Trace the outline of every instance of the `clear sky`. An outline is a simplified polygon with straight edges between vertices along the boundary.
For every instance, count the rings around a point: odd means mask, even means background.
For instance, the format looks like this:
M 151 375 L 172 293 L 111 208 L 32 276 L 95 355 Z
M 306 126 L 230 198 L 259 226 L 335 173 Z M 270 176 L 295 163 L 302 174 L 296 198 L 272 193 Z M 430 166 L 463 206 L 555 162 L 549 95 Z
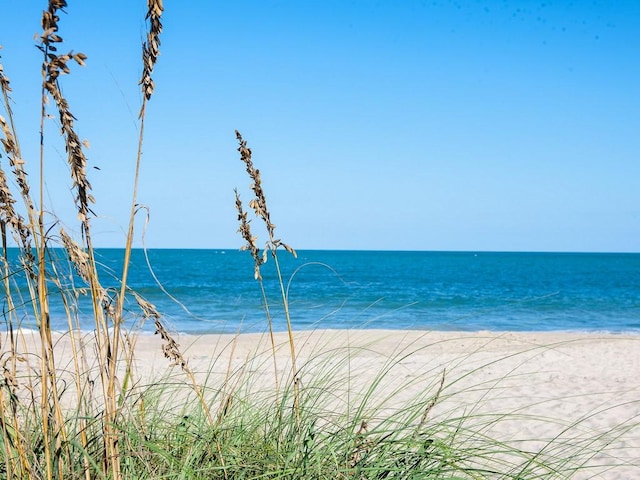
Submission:
M 249 143 L 262 176 L 272 218 L 283 241 L 299 249 L 520 250 L 533 251 L 640 251 L 640 2 L 636 0 L 604 1 L 498 1 L 336 0 L 166 1 L 161 53 L 154 75 L 157 90 L 149 105 L 138 201 L 151 212 L 145 240 L 147 247 L 239 248 L 233 188 L 238 187 L 245 202 L 250 200 L 249 182 L 237 155 L 234 129 L 238 129 Z M 60 21 L 61 49 L 87 53 L 87 65 L 60 79 L 81 137 L 89 141 L 90 178 L 96 199 L 93 237 L 99 246 L 123 246 L 136 156 L 141 44 L 147 2 L 71 0 Z M 14 109 L 31 179 L 37 179 L 41 53 L 34 47 L 45 1 L 7 0 L 0 5 L 0 59 L 13 87 Z M 56 123 L 47 122 L 46 172 L 48 205 L 71 230 L 77 232 L 63 147 L 56 138 Z M 135 244 L 140 246 L 144 218 L 140 215 Z

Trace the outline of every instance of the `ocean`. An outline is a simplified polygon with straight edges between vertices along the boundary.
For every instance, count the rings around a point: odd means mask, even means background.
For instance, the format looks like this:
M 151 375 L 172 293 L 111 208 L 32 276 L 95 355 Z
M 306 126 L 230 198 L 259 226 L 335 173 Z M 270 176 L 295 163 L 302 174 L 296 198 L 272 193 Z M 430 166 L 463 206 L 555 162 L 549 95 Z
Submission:
M 358 251 L 303 251 L 295 259 L 284 250 L 278 253 L 293 329 L 312 329 L 327 328 L 447 330 L 452 331 L 550 331 L 640 333 L 640 254 Z M 151 249 L 133 251 L 129 286 L 158 308 L 167 327 L 176 332 L 199 334 L 207 333 L 264 332 L 266 328 L 265 310 L 259 283 L 254 278 L 253 260 L 248 252 L 221 250 Z M 261 268 L 269 308 L 275 330 L 286 330 L 281 293 L 272 258 Z M 100 248 L 97 252 L 103 286 L 115 288 L 122 269 L 123 250 Z M 52 286 L 52 327 L 57 330 L 66 329 L 66 316 Z M 127 304 L 127 327 L 153 332 L 153 323 L 140 324 L 134 302 Z M 90 304 L 81 300 L 78 314 L 82 329 L 92 329 Z M 36 328 L 26 312 L 21 318 L 22 327 Z M 61 250 L 56 253 L 63 259 L 65 253 Z

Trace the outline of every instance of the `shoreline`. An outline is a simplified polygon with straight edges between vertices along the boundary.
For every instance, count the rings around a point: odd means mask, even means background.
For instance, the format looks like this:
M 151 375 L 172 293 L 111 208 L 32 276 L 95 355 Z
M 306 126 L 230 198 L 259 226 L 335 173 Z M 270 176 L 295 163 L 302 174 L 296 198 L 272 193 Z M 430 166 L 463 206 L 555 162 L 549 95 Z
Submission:
M 392 334 L 396 332 L 413 332 L 417 334 L 472 335 L 483 335 L 487 334 L 500 335 L 519 335 L 564 336 L 587 337 L 591 336 L 640 338 L 640 329 L 614 331 L 610 330 L 494 330 L 487 329 L 467 330 L 423 329 L 401 328 L 397 329 L 389 328 L 355 328 L 334 328 L 294 329 L 294 334 L 306 334 L 316 332 L 387 332 Z M 235 333 L 218 331 L 200 332 L 181 331 L 170 329 L 170 334 L 182 337 L 193 337 L 251 335 L 261 335 L 268 334 L 267 330 Z M 151 330 L 140 330 L 133 333 L 143 336 L 155 336 L 155 332 Z M 52 329 L 52 333 L 56 335 L 64 335 L 68 331 Z M 37 328 L 22 328 L 21 331 L 37 333 Z M 275 335 L 287 335 L 286 330 L 273 331 Z M 81 334 L 90 334 L 93 329 L 82 329 Z M 0 335 L 7 335 L 7 330 L 0 330 Z

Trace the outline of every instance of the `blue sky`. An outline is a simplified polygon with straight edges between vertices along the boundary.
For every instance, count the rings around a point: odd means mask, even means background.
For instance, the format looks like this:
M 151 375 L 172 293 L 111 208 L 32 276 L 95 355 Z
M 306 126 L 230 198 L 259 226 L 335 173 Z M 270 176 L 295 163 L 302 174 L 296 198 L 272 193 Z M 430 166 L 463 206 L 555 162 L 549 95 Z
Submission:
M 252 149 L 279 237 L 297 249 L 507 250 L 546 251 L 640 251 L 640 1 L 575 1 L 237 1 L 166 1 L 160 60 L 154 73 L 156 92 L 149 105 L 138 201 L 151 212 L 144 242 L 150 247 L 236 248 L 243 244 L 237 233 L 233 188 L 238 187 L 246 203 L 250 199 L 249 182 L 237 155 L 234 129 L 240 130 Z M 124 246 L 137 143 L 138 80 L 146 1 L 116 0 L 107 3 L 72 0 L 60 22 L 61 49 L 87 53 L 87 65 L 60 79 L 81 136 L 89 141 L 90 178 L 96 199 L 93 237 L 99 246 Z M 12 87 L 20 138 L 32 180 L 37 178 L 39 112 L 40 54 L 34 46 L 45 1 L 3 1 L 0 29 L 1 60 Z M 77 232 L 64 153 L 53 121 L 48 121 L 46 154 L 47 206 L 72 231 Z M 139 216 L 135 244 L 140 247 L 144 218 Z

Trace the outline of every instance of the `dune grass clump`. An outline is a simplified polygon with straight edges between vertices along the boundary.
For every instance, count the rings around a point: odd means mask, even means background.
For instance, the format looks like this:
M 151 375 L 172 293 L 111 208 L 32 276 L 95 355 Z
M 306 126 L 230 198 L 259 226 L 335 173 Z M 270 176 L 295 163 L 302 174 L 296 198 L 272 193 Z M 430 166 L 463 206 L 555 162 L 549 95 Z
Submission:
M 264 249 L 260 249 L 238 191 L 235 197 L 240 233 L 253 260 L 253 271 L 264 306 L 268 340 L 243 357 L 236 352 L 237 338 L 211 353 L 211 362 L 195 368 L 156 307 L 137 293 L 128 280 L 137 205 L 137 193 L 147 105 L 154 92 L 153 73 L 159 54 L 163 7 L 161 0 L 147 0 L 148 33 L 142 46 L 141 105 L 139 113 L 139 138 L 128 228 L 123 250 L 122 271 L 117 287 L 105 287 L 99 272 L 92 230 L 95 202 L 87 172 L 86 146 L 76 131 L 76 119 L 60 85 L 75 65 L 84 66 L 88 57 L 81 53 L 60 53 L 63 0 L 50 0 L 43 14 L 38 47 L 43 55 L 40 138 L 50 140 L 48 118 L 54 113 L 65 148 L 79 225 L 66 227 L 45 205 L 44 147 L 35 163 L 23 157 L 12 110 L 11 84 L 0 63 L 0 85 L 4 115 L 0 115 L 3 156 L 0 160 L 0 230 L 2 245 L 3 330 L 0 334 L 0 480 L 29 479 L 385 479 L 536 479 L 571 478 L 610 437 L 598 437 L 586 443 L 558 440 L 532 450 L 495 440 L 485 432 L 503 417 L 465 412 L 435 417 L 434 411 L 458 382 L 453 372 L 436 369 L 397 384 L 396 367 L 418 351 L 403 348 L 387 359 L 378 373 L 369 371 L 366 357 L 376 345 L 304 351 L 296 338 L 277 250 L 282 249 L 295 256 L 296 251 L 276 236 L 260 175 L 246 142 L 237 130 L 238 151 L 250 180 L 253 197 L 247 205 L 268 232 Z M 165 357 L 167 374 L 151 377 L 141 374 L 135 358 L 141 324 L 153 322 L 157 349 Z M 283 307 L 287 328 L 285 341 L 273 330 L 270 293 L 262 281 L 262 269 L 273 266 L 278 280 L 277 302 Z M 62 333 L 51 330 L 51 306 L 62 305 L 67 325 Z M 93 325 L 83 331 L 80 320 L 88 303 Z M 419 383 L 419 390 L 408 400 L 399 398 L 404 389 Z M 481 382 L 466 388 L 475 392 L 492 389 Z M 32 177 L 39 185 L 37 199 L 32 192 Z M 28 167 L 39 171 L 40 175 L 28 176 Z M 67 232 L 80 231 L 79 239 Z
M 126 277 L 133 233 L 130 226 L 123 264 L 123 276 L 119 292 L 104 288 L 99 278 L 91 229 L 93 196 L 86 170 L 85 142 L 81 140 L 75 128 L 75 117 L 61 87 L 64 75 L 71 74 L 71 63 L 84 66 L 88 56 L 78 52 L 61 53 L 60 14 L 67 6 L 66 0 L 49 0 L 41 18 L 42 31 L 37 47 L 42 53 L 42 90 L 40 118 L 39 198 L 34 198 L 12 111 L 10 80 L 0 68 L 0 78 L 5 116 L 0 116 L 3 148 L 10 172 L 5 164 L 0 165 L 0 223 L 2 238 L 3 285 L 6 308 L 3 313 L 6 330 L 2 344 L 2 361 L 4 376 L 0 415 L 5 478 L 64 478 L 101 475 L 116 479 L 120 478 L 122 432 L 118 429 L 132 375 L 130 332 L 122 330 L 125 298 L 129 293 Z M 44 139 L 48 138 L 48 117 L 58 118 L 60 136 L 64 144 L 81 235 L 81 242 L 72 238 L 45 206 Z M 162 3 L 158 0 L 148 0 L 149 35 L 143 46 L 143 104 L 140 114 L 140 147 L 142 142 L 145 107 L 153 91 L 151 74 L 158 52 Z M 58 301 L 65 307 L 73 360 L 72 366 L 60 365 L 51 324 L 51 301 Z M 80 332 L 78 302 L 81 297 L 88 297 L 92 307 L 95 329 L 89 338 Z M 61 271 L 74 270 L 79 284 L 69 284 Z M 19 189 L 20 209 L 9 184 L 12 177 Z M 19 249 L 17 262 L 10 256 L 9 245 L 11 239 Z M 36 326 L 37 341 L 22 328 L 23 324 Z M 56 248 L 67 252 L 67 266 L 61 265 Z M 69 401 L 74 406 L 69 419 Z M 94 365 L 87 359 L 95 355 Z

